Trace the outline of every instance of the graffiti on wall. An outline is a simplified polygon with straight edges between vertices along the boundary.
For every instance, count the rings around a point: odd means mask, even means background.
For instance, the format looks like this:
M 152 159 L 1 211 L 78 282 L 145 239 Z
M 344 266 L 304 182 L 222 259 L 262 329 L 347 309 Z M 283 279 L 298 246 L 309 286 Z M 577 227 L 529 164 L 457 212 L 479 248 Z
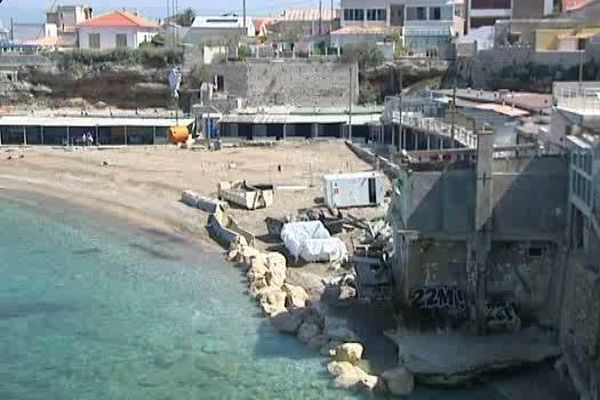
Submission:
M 518 330 L 521 325 L 521 320 L 518 314 L 517 304 L 511 301 L 506 302 L 501 302 L 487 303 L 485 312 L 486 320 L 486 324 L 488 328 L 495 331 L 500 330 Z
M 454 286 L 438 285 L 436 286 L 424 286 L 416 289 L 412 292 L 411 303 L 413 307 L 421 309 L 455 309 L 463 312 L 467 306 L 466 297 L 463 290 Z

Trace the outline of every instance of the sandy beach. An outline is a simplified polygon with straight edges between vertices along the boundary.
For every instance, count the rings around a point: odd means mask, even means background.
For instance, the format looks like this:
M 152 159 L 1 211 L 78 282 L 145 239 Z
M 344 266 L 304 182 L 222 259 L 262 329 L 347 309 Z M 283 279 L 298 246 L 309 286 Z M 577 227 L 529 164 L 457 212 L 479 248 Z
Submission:
M 301 191 L 278 191 L 273 207 L 251 212 L 232 208 L 231 213 L 242 226 L 258 236 L 268 233 L 264 221 L 267 216 L 282 217 L 313 205 L 315 198 L 322 196 L 320 180 L 322 173 L 371 170 L 370 166 L 360 160 L 340 141 L 327 142 L 314 142 L 280 143 L 275 146 L 230 148 L 215 152 L 200 150 L 180 150 L 171 146 L 147 147 L 70 149 L 35 147 L 26 148 L 6 147 L 0 150 L 0 187 L 9 190 L 32 192 L 63 200 L 122 219 L 190 237 L 207 250 L 219 250 L 218 246 L 210 239 L 205 229 L 207 215 L 199 210 L 188 207 L 179 202 L 183 190 L 190 189 L 207 196 L 216 196 L 218 181 L 245 180 L 251 183 L 271 183 L 277 185 L 307 186 Z

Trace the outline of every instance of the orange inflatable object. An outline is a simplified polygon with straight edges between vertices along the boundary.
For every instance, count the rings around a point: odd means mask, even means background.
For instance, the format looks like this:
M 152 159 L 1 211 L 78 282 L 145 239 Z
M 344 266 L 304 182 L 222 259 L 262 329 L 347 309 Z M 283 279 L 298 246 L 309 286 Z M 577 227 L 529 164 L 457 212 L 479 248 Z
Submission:
M 178 144 L 187 142 L 189 138 L 189 129 L 185 126 L 171 126 L 168 131 L 168 140 L 173 144 Z

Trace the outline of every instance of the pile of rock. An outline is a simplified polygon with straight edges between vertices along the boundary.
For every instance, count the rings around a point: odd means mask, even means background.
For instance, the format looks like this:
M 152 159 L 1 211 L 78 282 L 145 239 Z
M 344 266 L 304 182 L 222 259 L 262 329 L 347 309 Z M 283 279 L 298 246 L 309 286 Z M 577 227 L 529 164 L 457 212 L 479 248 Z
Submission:
M 321 355 L 331 358 L 326 368 L 334 377 L 333 385 L 338 388 L 369 390 L 386 390 L 397 395 L 410 395 L 414 387 L 414 378 L 408 370 L 402 369 L 387 371 L 380 377 L 368 373 L 359 366 L 363 353 L 363 347 L 358 341 L 357 335 L 346 326 L 345 320 L 323 315 L 319 309 L 311 305 L 309 296 L 304 288 L 290 284 L 286 279 L 286 259 L 282 254 L 275 252 L 264 253 L 246 244 L 242 240 L 231 244 L 228 254 L 228 260 L 237 263 L 246 270 L 249 285 L 248 294 L 255 299 L 276 329 L 280 332 L 296 336 L 299 340 L 315 350 L 319 350 Z
M 238 242 L 233 242 L 229 248 L 228 259 L 239 264 L 246 270 L 249 285 L 248 294 L 257 301 L 267 316 L 274 316 L 296 308 L 305 308 L 309 302 L 309 296 L 303 288 L 286 283 L 286 259 L 282 254 L 275 252 L 263 253 L 256 249 Z

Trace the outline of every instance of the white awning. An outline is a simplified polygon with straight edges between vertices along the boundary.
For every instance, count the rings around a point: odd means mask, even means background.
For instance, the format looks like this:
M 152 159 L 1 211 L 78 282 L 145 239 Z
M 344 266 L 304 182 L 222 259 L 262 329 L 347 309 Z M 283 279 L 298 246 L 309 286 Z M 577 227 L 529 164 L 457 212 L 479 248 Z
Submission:
M 87 117 L 49 117 L 19 116 L 11 115 L 0 117 L 0 126 L 30 126 L 61 127 L 65 126 L 74 127 L 136 127 L 168 127 L 178 125 L 191 125 L 195 120 L 187 118 L 178 120 L 166 118 L 109 118 Z
M 348 124 L 349 119 L 348 115 L 344 114 L 318 115 L 277 114 L 276 114 L 229 114 L 222 117 L 219 123 L 234 123 L 261 124 Z M 352 115 L 352 125 L 363 125 L 380 122 L 382 115 L 381 113 L 376 113 L 372 114 L 366 114 Z

